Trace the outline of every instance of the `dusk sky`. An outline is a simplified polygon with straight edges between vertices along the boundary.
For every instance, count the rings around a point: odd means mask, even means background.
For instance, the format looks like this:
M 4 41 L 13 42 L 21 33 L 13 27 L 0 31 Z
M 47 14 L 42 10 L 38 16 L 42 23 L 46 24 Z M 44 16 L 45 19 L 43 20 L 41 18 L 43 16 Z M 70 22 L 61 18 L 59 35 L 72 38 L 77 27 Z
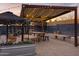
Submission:
M 19 4 L 17 3 L 18 4 L 14 3 L 16 4 L 8 3 L 10 4 L 6 3 L 0 3 L 0 13 L 8 11 L 10 11 L 19 16 L 21 11 L 21 5 L 23 4 Z

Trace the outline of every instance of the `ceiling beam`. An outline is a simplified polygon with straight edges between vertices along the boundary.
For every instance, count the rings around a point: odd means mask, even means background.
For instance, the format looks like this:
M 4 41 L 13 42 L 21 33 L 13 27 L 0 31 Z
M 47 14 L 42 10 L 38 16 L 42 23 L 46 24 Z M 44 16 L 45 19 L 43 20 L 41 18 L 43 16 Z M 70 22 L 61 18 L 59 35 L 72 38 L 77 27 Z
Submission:
M 65 11 L 54 16 L 50 17 L 49 17 L 45 20 L 43 21 L 46 21 L 50 19 L 55 18 L 57 17 L 65 14 L 71 12 L 70 10 L 66 11 Z
M 51 8 L 56 9 L 68 9 L 73 10 L 77 7 L 73 6 L 74 7 L 68 6 L 54 6 L 50 5 L 52 6 L 48 5 L 33 5 L 23 4 L 23 7 L 28 8 L 42 8 L 49 9 L 47 8 L 53 9 Z

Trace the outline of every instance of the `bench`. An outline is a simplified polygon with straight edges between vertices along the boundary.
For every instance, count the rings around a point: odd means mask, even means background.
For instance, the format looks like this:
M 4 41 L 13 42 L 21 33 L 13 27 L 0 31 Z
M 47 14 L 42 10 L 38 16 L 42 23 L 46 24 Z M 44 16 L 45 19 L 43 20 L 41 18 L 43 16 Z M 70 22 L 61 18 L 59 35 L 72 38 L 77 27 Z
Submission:
M 73 43 L 74 43 L 75 37 L 71 37 L 70 42 Z M 77 37 L 78 41 L 77 41 L 79 45 L 79 36 Z
M 56 36 L 55 34 L 55 39 L 61 39 L 65 41 L 67 39 L 71 37 L 67 35 L 63 35 L 57 34 Z

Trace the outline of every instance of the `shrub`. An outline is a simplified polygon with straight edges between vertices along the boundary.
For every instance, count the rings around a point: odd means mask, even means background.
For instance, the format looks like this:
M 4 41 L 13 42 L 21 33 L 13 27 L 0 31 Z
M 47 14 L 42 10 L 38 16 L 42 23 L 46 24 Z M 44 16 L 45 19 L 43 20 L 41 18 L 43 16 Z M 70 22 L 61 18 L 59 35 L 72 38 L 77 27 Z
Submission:
M 4 44 L 5 43 L 1 43 L 0 45 L 2 46 L 6 46 L 15 45 L 19 45 L 28 44 L 32 44 L 34 43 L 30 40 L 26 40 L 28 41 L 20 42 L 13 44 L 13 42 L 10 42 L 10 41 Z
M 6 43 L 1 43 L 0 45 L 3 46 L 13 45 L 13 43 L 12 42 L 8 42 Z
M 28 41 L 25 41 L 22 43 L 27 44 L 32 44 L 34 43 L 30 40 L 26 40 Z
M 20 45 L 24 43 L 23 42 L 20 42 L 16 43 L 16 45 Z
M 4 45 L 13 45 L 13 43 L 12 42 L 8 42 Z

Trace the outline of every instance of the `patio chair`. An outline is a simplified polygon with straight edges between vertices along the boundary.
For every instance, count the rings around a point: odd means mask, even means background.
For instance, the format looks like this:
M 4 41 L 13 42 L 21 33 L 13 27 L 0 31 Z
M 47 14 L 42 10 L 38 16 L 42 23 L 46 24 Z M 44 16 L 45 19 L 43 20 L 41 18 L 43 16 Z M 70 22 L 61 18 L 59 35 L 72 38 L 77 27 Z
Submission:
M 45 41 L 47 38 L 47 36 L 45 36 L 45 33 L 40 33 L 36 36 L 38 37 L 38 42 L 43 41 Z
M 0 35 L 0 44 L 3 43 L 5 44 L 6 42 L 6 35 Z
M 37 41 L 37 36 L 32 34 L 29 35 L 29 40 L 30 40 L 34 43 L 38 42 Z
M 17 37 L 12 35 L 9 35 L 8 38 L 8 42 L 11 42 L 15 44 L 16 42 Z
M 48 40 L 49 42 L 49 35 L 46 33 L 45 32 L 44 39 L 46 42 Z
M 22 42 L 21 41 L 21 35 L 18 35 L 16 38 L 16 43 Z
M 40 42 L 42 38 L 40 34 L 37 34 L 37 42 Z
M 24 41 L 27 41 L 28 39 L 28 34 L 24 34 Z

